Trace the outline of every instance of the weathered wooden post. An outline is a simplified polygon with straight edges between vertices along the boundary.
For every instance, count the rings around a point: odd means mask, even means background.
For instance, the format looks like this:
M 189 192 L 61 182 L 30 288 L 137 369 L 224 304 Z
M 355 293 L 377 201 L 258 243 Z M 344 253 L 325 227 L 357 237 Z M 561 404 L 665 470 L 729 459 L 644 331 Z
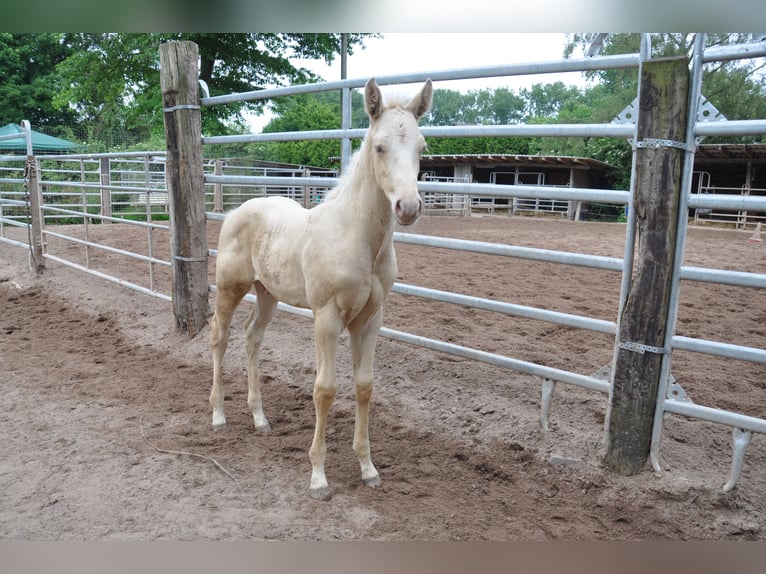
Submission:
M 34 156 L 30 154 L 27 158 L 26 166 L 28 191 L 28 202 L 30 233 L 30 245 L 31 261 L 35 274 L 38 275 L 45 269 L 45 260 L 43 254 L 43 245 L 42 232 L 44 225 L 43 216 L 41 208 L 42 200 L 42 196 L 39 178 L 39 163 Z
M 100 159 L 99 169 L 100 173 L 100 184 L 102 187 L 100 188 L 101 206 L 101 215 L 108 217 L 112 217 L 111 184 L 110 160 L 107 156 Z M 114 222 L 105 220 L 104 222 L 112 223 Z M 81 172 L 84 172 L 84 168 L 81 168 Z
M 223 213 L 223 183 L 214 183 L 214 213 Z M 216 158 L 214 166 L 214 173 L 217 177 L 223 175 L 223 160 Z
M 198 87 L 198 46 L 192 42 L 184 41 L 167 43 L 160 46 L 161 83 L 167 152 L 166 173 L 170 199 L 171 250 L 173 276 L 173 307 L 177 329 L 192 337 L 204 327 L 208 310 L 208 255 L 204 201 L 204 179 L 201 140 L 201 114 Z
M 668 58 L 647 61 L 642 64 L 636 136 L 636 185 L 634 200 L 638 237 L 636 264 L 618 326 L 618 342 L 613 372 L 613 382 L 607 421 L 607 450 L 605 460 L 608 468 L 625 476 L 640 472 L 648 457 L 663 353 L 668 352 L 670 334 L 667 330 L 668 307 L 677 230 L 680 177 L 686 139 L 689 80 L 690 75 L 686 58 Z

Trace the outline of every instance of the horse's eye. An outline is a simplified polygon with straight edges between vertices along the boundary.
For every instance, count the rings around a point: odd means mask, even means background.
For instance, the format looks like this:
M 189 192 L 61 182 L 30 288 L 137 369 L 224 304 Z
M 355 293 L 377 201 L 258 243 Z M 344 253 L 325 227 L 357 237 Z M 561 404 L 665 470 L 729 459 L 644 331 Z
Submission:
M 375 145 L 374 148 L 376 153 L 381 154 L 385 151 L 383 146 L 381 145 Z

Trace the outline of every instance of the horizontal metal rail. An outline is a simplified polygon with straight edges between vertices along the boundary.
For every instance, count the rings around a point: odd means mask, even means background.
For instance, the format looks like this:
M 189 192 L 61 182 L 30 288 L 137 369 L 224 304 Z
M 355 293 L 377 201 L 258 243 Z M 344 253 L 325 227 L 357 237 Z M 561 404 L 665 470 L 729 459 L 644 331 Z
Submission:
M 451 183 L 443 182 L 418 182 L 418 189 L 422 192 L 435 192 L 482 197 L 496 197 L 542 199 L 550 199 L 566 201 L 590 201 L 619 204 L 629 204 L 630 196 L 628 191 L 567 187 L 520 185 Z M 211 175 L 205 174 L 205 183 L 233 184 L 259 186 L 290 185 L 297 187 L 335 187 L 340 178 L 330 177 L 291 177 Z
M 4 135 L 0 135 L 0 141 L 4 141 L 16 139 L 26 139 L 27 135 L 25 132 L 18 132 L 16 133 Z
M 618 69 L 639 67 L 639 54 L 621 54 L 588 58 L 583 58 L 467 68 L 454 68 L 446 70 L 436 70 L 413 73 L 377 76 L 375 81 L 380 85 L 417 83 L 430 79 L 434 81 L 445 81 L 509 76 L 591 71 L 607 69 Z M 362 88 L 369 79 L 366 77 L 343 80 L 252 91 L 202 98 L 201 106 L 267 99 L 304 94 L 347 89 Z
M 739 195 L 707 194 L 690 194 L 688 197 L 688 208 L 704 208 L 734 210 L 766 211 L 766 196 Z
M 0 242 L 9 244 L 18 247 L 26 249 L 30 248 L 29 244 L 24 242 L 11 239 L 0 235 Z
M 627 124 L 532 124 L 461 126 L 425 126 L 419 129 L 425 137 L 446 137 L 450 138 L 465 137 L 604 137 L 629 138 L 634 135 L 634 127 Z M 334 130 L 317 130 L 234 135 L 228 136 L 211 136 L 202 138 L 202 144 L 221 144 L 290 141 L 340 139 L 348 138 L 361 140 L 367 133 L 367 129 L 352 129 L 348 130 L 336 129 Z
M 766 434 L 766 420 L 742 414 L 704 406 L 689 402 L 672 399 L 666 399 L 664 402 L 664 411 L 724 425 L 731 427 L 754 432 Z
M 730 136 L 753 135 L 759 135 L 766 134 L 766 120 L 729 120 L 727 121 L 715 121 L 699 122 L 695 124 L 694 133 L 697 136 Z
M 468 195 L 479 197 L 509 197 L 551 199 L 566 201 L 587 201 L 618 204 L 624 205 L 630 203 L 630 195 L 628 191 L 583 188 L 548 186 L 515 185 L 474 183 L 418 182 L 418 190 L 426 192 L 437 192 Z
M 45 253 L 44 258 L 89 274 L 144 294 L 152 296 L 169 302 L 172 301 L 172 297 L 157 291 L 152 290 L 134 283 L 97 271 L 50 254 Z
M 27 227 L 30 225 L 24 221 L 21 221 L 17 219 L 12 219 L 8 217 L 0 217 L 0 222 L 6 225 L 20 227 Z M 21 218 L 26 219 L 25 215 L 17 217 Z
M 380 331 L 381 335 L 390 339 L 446 353 L 468 359 L 474 360 L 555 381 L 564 382 L 608 394 L 611 385 L 606 381 L 592 377 L 541 365 L 504 356 L 486 352 L 442 341 L 415 335 L 383 327 Z
M 43 183 L 48 186 L 59 187 L 93 189 L 107 189 L 120 192 L 144 193 L 148 192 L 153 193 L 168 193 L 167 189 L 163 187 L 147 187 L 104 184 L 92 182 L 82 182 L 47 180 L 40 183 Z
M 0 204 L 10 206 L 26 207 L 28 204 L 26 201 L 14 200 L 4 198 L 0 198 Z M 24 194 L 19 194 L 22 195 Z
M 681 279 L 700 282 L 705 282 L 716 283 L 734 286 L 761 288 L 766 289 L 766 274 L 735 271 L 704 268 L 688 266 L 681 266 Z
M 146 262 L 170 267 L 172 265 L 170 261 L 163 260 L 110 246 L 81 239 L 61 234 L 47 230 L 43 230 L 43 234 L 70 242 L 95 248 L 105 251 L 125 256 Z
M 400 283 L 394 283 L 391 292 L 406 295 L 410 295 L 432 300 L 500 313 L 507 315 L 532 319 L 583 329 L 614 335 L 616 331 L 616 323 L 582 316 L 487 299 Z
M 671 345 L 673 349 L 681 350 L 752 362 L 766 364 L 766 349 L 737 345 L 701 339 L 687 337 L 676 335 L 671 338 Z
M 139 221 L 121 218 L 88 213 L 81 211 L 70 210 L 57 207 L 47 204 L 41 206 L 41 210 L 68 215 L 76 217 L 101 220 L 141 227 L 151 227 L 152 229 L 169 230 L 169 226 L 156 223 Z
M 465 251 L 493 255 L 497 255 L 584 267 L 621 272 L 623 267 L 623 259 L 617 258 L 558 251 L 510 245 L 424 235 L 395 232 L 393 240 L 401 243 Z
M 103 153 L 81 154 L 70 154 L 62 155 L 58 154 L 48 155 L 36 155 L 37 160 L 51 160 L 59 162 L 65 162 L 71 160 L 95 160 L 103 158 L 131 158 L 146 157 L 150 158 L 157 157 L 166 157 L 166 151 L 154 151 L 140 152 L 121 152 Z
M 722 45 L 705 48 L 702 55 L 702 62 L 724 61 L 762 57 L 766 57 L 766 42 L 762 41 L 753 43 Z

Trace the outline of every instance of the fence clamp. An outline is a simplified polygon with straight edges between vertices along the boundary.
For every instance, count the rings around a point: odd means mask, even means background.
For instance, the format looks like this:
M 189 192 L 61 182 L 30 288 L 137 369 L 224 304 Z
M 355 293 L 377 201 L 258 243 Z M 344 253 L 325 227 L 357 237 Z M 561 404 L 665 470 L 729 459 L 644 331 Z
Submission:
M 664 354 L 669 352 L 669 349 L 661 347 L 657 347 L 634 342 L 619 342 L 617 346 L 621 349 L 635 352 L 641 354 L 648 352 L 658 354 Z
M 181 104 L 170 107 L 163 108 L 163 113 L 170 113 L 174 111 L 182 109 L 198 110 L 202 109 L 200 105 L 189 104 L 183 105 L 185 104 Z
M 634 143 L 634 148 L 643 148 L 656 149 L 662 147 L 670 147 L 692 152 L 696 151 L 696 145 L 692 144 L 691 145 L 681 142 L 666 139 L 645 138 L 645 139 Z
M 186 257 L 178 255 L 172 255 L 172 259 L 186 263 L 203 262 L 208 262 L 208 255 L 197 257 Z

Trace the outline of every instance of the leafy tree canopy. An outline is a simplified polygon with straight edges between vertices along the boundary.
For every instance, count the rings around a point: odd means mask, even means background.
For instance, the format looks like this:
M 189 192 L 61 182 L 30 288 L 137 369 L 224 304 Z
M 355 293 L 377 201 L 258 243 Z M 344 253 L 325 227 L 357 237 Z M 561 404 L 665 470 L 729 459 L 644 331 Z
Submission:
M 272 33 L 228 34 L 199 33 L 195 34 L 100 34 L 79 33 L 64 35 L 63 42 L 71 54 L 57 65 L 61 88 L 53 102 L 59 110 L 71 109 L 83 120 L 106 129 L 119 125 L 156 134 L 163 131 L 159 74 L 159 47 L 162 43 L 177 40 L 191 40 L 200 47 L 200 78 L 206 82 L 212 95 L 257 90 L 269 86 L 301 83 L 318 79 L 311 72 L 292 63 L 290 57 L 322 59 L 330 63 L 341 50 L 341 34 L 276 34 Z M 260 103 L 242 103 L 211 107 L 204 115 L 203 132 L 210 136 L 245 129 L 242 112 L 247 109 L 259 109 Z M 348 45 L 351 52 L 363 42 L 365 34 L 348 34 Z
M 75 117 L 74 111 L 67 109 L 53 109 L 52 100 L 61 87 L 61 82 L 55 68 L 71 54 L 71 49 L 62 42 L 62 35 L 50 33 L 30 34 L 18 34 L 0 33 L 0 126 L 10 123 L 19 123 L 23 119 L 29 120 L 33 126 L 42 126 L 57 125 L 72 122 Z

